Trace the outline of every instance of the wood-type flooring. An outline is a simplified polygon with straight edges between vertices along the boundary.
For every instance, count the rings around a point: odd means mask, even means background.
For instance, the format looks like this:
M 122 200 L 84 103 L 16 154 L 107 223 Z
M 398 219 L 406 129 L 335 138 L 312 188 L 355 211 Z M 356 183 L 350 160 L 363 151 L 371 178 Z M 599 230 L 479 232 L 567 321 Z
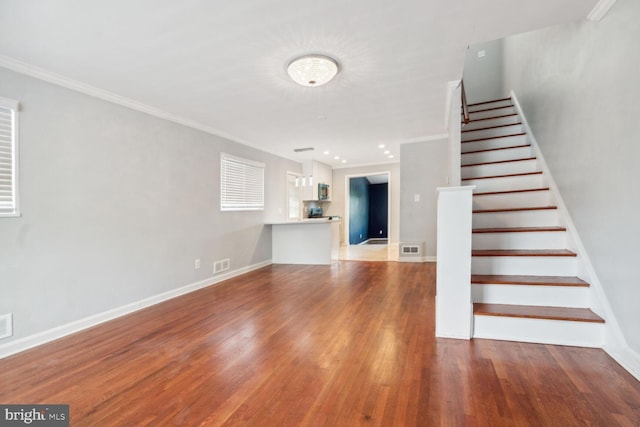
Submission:
M 485 340 L 435 339 L 434 332 L 435 263 L 358 262 L 348 261 L 326 266 L 273 265 L 146 309 L 28 351 L 0 360 L 0 404 L 69 403 L 72 427 L 78 426 L 483 426 L 640 426 L 640 383 L 601 350 Z

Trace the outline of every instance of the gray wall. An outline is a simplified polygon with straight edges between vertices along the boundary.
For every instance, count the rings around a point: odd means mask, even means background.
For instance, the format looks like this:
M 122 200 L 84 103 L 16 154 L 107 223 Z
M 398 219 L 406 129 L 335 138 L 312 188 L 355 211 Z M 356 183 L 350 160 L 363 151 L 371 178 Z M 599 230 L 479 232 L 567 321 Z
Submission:
M 503 80 L 502 71 L 503 53 L 501 40 L 495 40 L 476 44 L 469 46 L 465 60 L 463 80 L 468 103 L 470 104 L 492 100 L 504 97 L 502 84 Z M 485 51 L 486 56 L 481 58 L 478 57 L 478 51 Z
M 400 194 L 400 242 L 425 242 L 425 251 L 423 256 L 436 257 L 437 213 L 437 196 L 436 187 L 446 186 L 448 158 L 448 139 L 420 142 L 401 145 Z M 417 203 L 414 198 L 417 193 L 420 199 Z
M 601 22 L 583 22 L 543 30 L 508 38 L 504 42 L 504 63 L 505 93 L 514 89 L 579 232 L 630 347 L 640 353 L 640 285 L 635 267 L 638 260 L 640 236 L 640 191 L 636 188 L 638 163 L 640 156 L 640 129 L 638 125 L 640 92 L 640 50 L 637 45 L 640 35 L 640 2 L 633 0 L 619 0 Z
M 1 344 L 211 277 L 214 259 L 231 258 L 231 271 L 271 259 L 271 229 L 262 225 L 265 218 L 283 218 L 286 200 L 285 170 L 301 171 L 301 165 L 239 144 L 0 68 L 0 96 L 16 99 L 21 103 L 20 122 L 20 195 L 22 217 L 0 219 L 0 314 L 14 313 L 14 338 L 2 340 Z M 219 212 L 219 158 L 221 151 L 266 163 L 266 208 L 264 212 Z M 194 270 L 195 258 L 201 258 L 202 269 Z
M 388 231 L 390 243 L 398 243 L 400 214 L 400 163 L 393 163 L 349 168 L 333 169 L 332 184 L 332 201 L 329 203 L 324 203 L 325 215 L 340 215 L 343 219 L 340 227 L 341 245 L 348 241 L 344 234 L 345 230 L 346 212 L 345 204 L 346 200 L 346 193 L 347 177 L 352 176 L 357 176 L 374 175 L 381 172 L 390 172 L 389 191 L 389 199 L 390 215 L 389 219 L 390 227 Z

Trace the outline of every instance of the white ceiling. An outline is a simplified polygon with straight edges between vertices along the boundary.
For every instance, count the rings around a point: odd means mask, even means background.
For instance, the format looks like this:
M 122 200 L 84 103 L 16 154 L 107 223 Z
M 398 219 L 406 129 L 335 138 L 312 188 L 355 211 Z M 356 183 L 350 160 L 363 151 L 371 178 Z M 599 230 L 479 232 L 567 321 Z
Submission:
M 0 65 L 39 68 L 149 106 L 214 133 L 300 162 L 311 157 L 338 167 L 399 161 L 399 143 L 436 138 L 446 133 L 444 124 L 447 82 L 460 79 L 467 45 L 586 17 L 597 0 L 340 0 L 241 0 L 112 0 L 108 1 L 64 0 L 31 1 L 19 0 L 0 0 Z M 291 82 L 284 69 L 291 59 L 304 53 L 323 53 L 338 60 L 341 70 L 336 79 L 323 87 L 307 88 Z M 382 142 L 396 157 L 390 161 L 377 146 Z M 293 148 L 314 147 L 315 151 L 297 154 Z M 342 156 L 348 163 L 333 159 L 333 155 Z

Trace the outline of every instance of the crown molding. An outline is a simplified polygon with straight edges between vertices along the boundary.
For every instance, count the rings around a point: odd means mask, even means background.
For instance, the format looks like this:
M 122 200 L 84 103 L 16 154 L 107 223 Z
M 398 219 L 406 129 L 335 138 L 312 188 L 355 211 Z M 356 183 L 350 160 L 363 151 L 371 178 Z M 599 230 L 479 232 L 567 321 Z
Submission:
M 615 4 L 616 0 L 599 0 L 598 2 L 587 16 L 587 19 L 591 21 L 598 21 L 602 20 L 614 4 Z
M 166 111 L 119 95 L 73 79 L 63 76 L 4 55 L 0 55 L 0 66 L 16 72 L 78 92 L 109 102 L 119 105 L 156 117 L 238 143 L 280 157 L 284 156 L 267 150 L 263 147 L 251 142 L 211 127 L 179 116 Z

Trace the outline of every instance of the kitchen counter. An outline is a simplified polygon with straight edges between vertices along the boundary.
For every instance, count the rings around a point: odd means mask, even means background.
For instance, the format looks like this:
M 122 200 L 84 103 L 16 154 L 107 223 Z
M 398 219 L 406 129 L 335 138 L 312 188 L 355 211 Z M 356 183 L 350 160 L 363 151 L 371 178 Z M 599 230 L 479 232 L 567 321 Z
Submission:
M 340 218 L 331 219 L 326 218 L 311 218 L 295 221 L 277 221 L 265 223 L 272 226 L 272 263 L 277 264 L 312 264 L 329 265 L 333 259 L 337 259 L 339 252 L 339 230 Z

